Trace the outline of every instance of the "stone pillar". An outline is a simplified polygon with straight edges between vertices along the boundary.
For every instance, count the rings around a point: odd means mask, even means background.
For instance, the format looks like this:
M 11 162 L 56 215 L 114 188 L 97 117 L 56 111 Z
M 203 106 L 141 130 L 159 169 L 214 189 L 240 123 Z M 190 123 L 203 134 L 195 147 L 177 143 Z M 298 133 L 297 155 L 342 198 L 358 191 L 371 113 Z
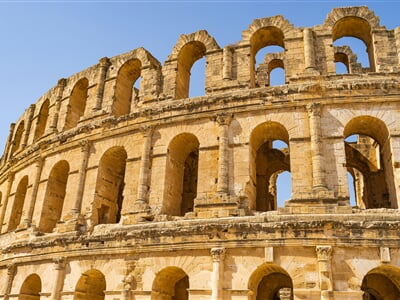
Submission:
M 2 204 L 0 218 L 0 233 L 2 233 L 2 228 L 7 207 L 11 189 L 14 178 L 14 173 L 10 172 L 8 175 L 7 182 L 7 187 L 6 192 L 4 196 L 4 201 Z
M 139 183 L 136 204 L 140 206 L 141 205 L 148 206 L 148 194 L 150 183 L 149 184 L 150 161 L 151 145 L 152 141 L 153 127 L 149 126 L 141 127 L 141 129 L 143 136 L 142 154 L 141 158 L 140 167 Z
M 4 152 L 3 161 L 3 165 L 10 156 L 11 155 L 10 150 L 11 144 L 12 146 L 13 135 L 15 127 L 15 123 L 11 123 L 10 126 L 9 134 L 5 148 Z
M 24 129 L 24 133 L 21 142 L 21 149 L 25 148 L 27 144 L 31 127 L 32 123 L 32 121 L 35 109 L 35 105 L 31 104 L 33 105 L 30 105 L 28 113 L 28 119 L 26 125 Z
M 305 28 L 303 31 L 304 54 L 305 64 L 305 69 L 308 70 L 315 70 L 315 58 L 314 47 L 313 36 L 313 32 L 311 28 Z
M 53 259 L 54 264 L 55 262 L 54 269 L 56 272 L 55 281 L 53 287 L 53 289 L 51 295 L 51 300 L 60 300 L 61 298 L 61 292 L 63 287 L 65 274 L 66 259 L 63 257 L 58 257 Z
M 39 157 L 36 158 L 36 172 L 34 181 L 32 189 L 32 195 L 29 204 L 28 209 L 23 220 L 20 226 L 24 228 L 32 226 L 31 225 L 32 219 L 37 195 L 39 183 L 40 183 L 40 178 L 44 162 L 44 158 L 43 158 L 39 156 Z
M 225 248 L 212 248 L 210 252 L 212 257 L 213 262 L 213 266 L 211 282 L 212 288 L 212 300 L 222 300 L 223 298 L 223 282 L 224 264 L 225 252 L 226 252 Z
M 398 64 L 399 66 L 400 64 L 400 27 L 396 27 L 394 31 L 395 35 L 395 42 L 397 50 Z
M 217 192 L 220 194 L 229 195 L 229 125 L 233 117 L 229 116 L 223 115 L 219 115 L 215 118 L 219 125 L 219 156 L 218 171 Z
M 73 208 L 72 209 L 72 215 L 77 218 L 80 215 L 81 211 L 82 200 L 84 189 L 86 177 L 86 174 L 91 147 L 91 142 L 88 140 L 82 140 L 80 143 L 82 155 L 81 167 L 79 171 L 78 184 L 76 195 L 75 203 Z
M 98 88 L 96 92 L 96 104 L 92 111 L 96 111 L 102 109 L 102 102 L 104 93 L 105 81 L 108 69 L 111 63 L 110 64 L 109 58 L 105 57 L 104 57 L 99 60 L 99 65 L 98 84 Z
M 317 246 L 316 249 L 318 265 L 320 285 L 321 295 L 321 300 L 329 300 L 333 299 L 333 294 L 332 273 L 331 266 L 332 250 L 332 246 Z
M 50 127 L 53 131 L 57 131 L 57 127 L 59 115 L 59 113 L 61 106 L 61 102 L 65 86 L 66 86 L 66 79 L 63 78 L 59 80 L 57 86 L 57 95 L 55 104 L 55 108 L 52 122 L 50 126 Z
M 9 295 L 11 291 L 13 280 L 16 273 L 16 265 L 12 263 L 7 265 L 7 278 L 5 290 L 4 292 L 4 296 L 3 300 L 7 300 L 9 299 Z
M 231 47 L 227 46 L 223 48 L 223 79 L 226 80 L 231 80 L 232 78 L 232 67 L 233 51 Z
M 321 120 L 321 107 L 320 103 L 312 103 L 307 105 L 307 110 L 309 119 L 309 123 L 311 140 L 312 169 L 313 180 L 312 190 L 328 190 L 325 182 L 325 173 L 324 164 L 325 166 L 324 158 L 320 118 Z

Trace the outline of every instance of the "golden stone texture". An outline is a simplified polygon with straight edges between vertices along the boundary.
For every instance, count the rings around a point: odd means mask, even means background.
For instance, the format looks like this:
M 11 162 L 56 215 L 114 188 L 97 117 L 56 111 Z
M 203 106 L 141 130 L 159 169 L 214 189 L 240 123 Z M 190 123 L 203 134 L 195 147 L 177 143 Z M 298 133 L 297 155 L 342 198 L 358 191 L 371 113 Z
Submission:
M 12 127 L 0 165 L 0 248 L 0 299 L 50 299 L 54 300 L 91 299 L 123 300 L 238 299 L 400 299 L 400 122 L 400 28 L 389 30 L 379 24 L 379 19 L 366 7 L 334 8 L 323 24 L 310 28 L 296 28 L 281 16 L 257 19 L 243 32 L 241 42 L 221 48 L 205 30 L 181 36 L 163 66 L 143 47 L 111 58 L 101 58 L 98 64 L 60 81 L 26 111 Z M 206 60 L 205 96 L 188 98 L 192 64 L 202 57 Z M 370 68 L 362 68 L 349 46 L 333 46 L 334 41 L 345 36 L 359 37 L 366 44 Z M 276 201 L 276 179 L 283 170 L 291 173 L 292 195 L 281 208 Z M 285 51 L 266 54 L 262 62 L 255 67 L 255 57 L 259 50 L 270 45 L 281 46 Z M 276 68 L 284 68 L 286 85 L 272 86 L 269 75 Z M 347 171 L 354 177 L 356 206 L 350 206 Z M 345 63 L 349 74 L 336 74 L 335 62 Z M 275 139 L 287 145 L 280 149 L 274 146 Z M 345 139 L 357 134 L 355 141 Z

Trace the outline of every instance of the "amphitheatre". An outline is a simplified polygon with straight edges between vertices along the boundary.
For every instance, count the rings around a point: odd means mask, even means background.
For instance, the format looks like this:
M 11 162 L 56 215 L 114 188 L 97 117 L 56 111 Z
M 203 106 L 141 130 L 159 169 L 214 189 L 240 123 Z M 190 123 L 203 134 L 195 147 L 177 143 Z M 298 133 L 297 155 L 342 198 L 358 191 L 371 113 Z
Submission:
M 369 7 L 333 8 L 322 24 L 307 28 L 296 27 L 281 15 L 254 20 L 235 44 L 221 46 L 204 30 L 180 36 L 163 65 L 143 47 L 111 58 L 104 57 L 96 64 L 67 78 L 60 79 L 12 124 L 0 165 L 0 299 L 103 300 L 144 300 L 221 299 L 234 300 L 357 299 L 361 300 L 400 299 L 400 38 L 400 27 L 388 30 Z M 205 91 L 203 96 L 189 97 L 191 67 L 200 59 L 205 59 Z M 350 46 L 335 46 L 333 42 L 344 37 L 360 39 L 368 50 L 369 67 L 362 66 Z M 291 197 L 279 206 L 277 200 L 277 178 L 283 172 L 291 172 Z M 276 68 L 284 69 L 284 84 L 272 85 L 270 76 Z M 280 46 L 282 51 L 268 53 L 256 64 L 256 53 L 269 46 Z M 347 67 L 344 74 L 335 72 L 337 62 Z M 350 204 L 350 189 L 355 192 L 355 204 Z

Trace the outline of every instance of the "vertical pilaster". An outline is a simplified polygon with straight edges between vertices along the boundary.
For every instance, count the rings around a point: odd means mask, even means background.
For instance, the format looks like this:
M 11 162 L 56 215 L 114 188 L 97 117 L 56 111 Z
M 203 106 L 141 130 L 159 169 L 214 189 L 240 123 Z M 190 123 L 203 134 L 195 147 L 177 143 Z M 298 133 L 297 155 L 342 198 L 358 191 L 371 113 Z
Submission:
M 102 102 L 104 93 L 105 81 L 108 69 L 111 63 L 110 62 L 109 58 L 105 57 L 104 57 L 99 60 L 99 64 L 100 68 L 98 76 L 98 88 L 96 92 L 96 102 L 95 106 L 92 111 L 95 111 L 100 110 L 102 107 Z
M 224 264 L 224 260 L 226 251 L 225 248 L 212 248 L 210 252 L 212 257 L 213 265 L 211 282 L 212 288 L 212 300 L 222 300 L 223 298 L 223 282 Z
M 137 196 L 136 205 L 143 206 L 148 206 L 148 194 L 150 183 L 149 184 L 150 161 L 151 145 L 152 141 L 153 127 L 149 126 L 141 127 L 141 129 L 143 136 L 142 154 L 141 158 L 140 167 L 139 183 Z
M 400 64 L 400 27 L 396 27 L 394 31 L 395 35 L 395 42 L 397 50 L 398 64 L 399 66 Z
M 11 172 L 8 174 L 7 183 L 7 187 L 5 195 L 4 201 L 2 204 L 0 218 L 0 233 L 2 233 L 2 228 L 7 207 L 11 189 L 13 181 L 14 181 L 14 174 L 15 173 Z
M 38 190 L 38 187 L 40 182 L 40 178 L 44 162 L 44 158 L 43 158 L 39 156 L 39 157 L 36 158 L 36 170 L 35 177 L 32 189 L 32 195 L 29 204 L 28 209 L 23 220 L 21 224 L 22 227 L 29 227 L 31 226 L 34 209 L 35 204 Z
M 10 148 L 12 144 L 14 130 L 15 128 L 15 123 L 11 123 L 10 126 L 9 134 L 5 148 L 3 159 L 3 164 L 5 163 L 8 158 L 9 158 L 11 154 L 10 152 Z
M 55 104 L 55 108 L 52 122 L 50 126 L 50 127 L 53 131 L 57 131 L 57 126 L 59 117 L 59 113 L 61 106 L 61 102 L 65 86 L 66 86 L 66 79 L 63 78 L 59 80 L 57 86 L 57 96 Z
M 307 106 L 307 110 L 309 119 L 309 123 L 311 140 L 312 169 L 313 186 L 312 187 L 313 190 L 328 190 L 325 181 L 324 156 L 322 140 L 321 127 L 321 107 L 320 103 L 312 103 Z
M 28 118 L 21 144 L 21 149 L 25 148 L 27 144 L 29 136 L 30 131 L 31 129 L 32 121 L 35 109 L 35 105 L 33 104 L 31 105 L 30 105 L 28 113 Z
M 3 300 L 7 300 L 9 299 L 9 295 L 11 291 L 12 285 L 16 271 L 16 265 L 12 263 L 7 265 L 7 278 L 6 285 L 4 293 L 4 297 Z
M 329 300 L 333 299 L 333 295 L 332 272 L 332 268 L 331 264 L 332 254 L 332 246 L 317 246 L 316 249 L 318 265 L 320 285 L 321 295 L 321 300 Z
M 220 194 L 229 195 L 229 125 L 232 119 L 232 116 L 220 115 L 216 116 L 216 120 L 219 125 L 219 156 L 218 171 L 217 192 Z
M 81 212 L 82 200 L 84 189 L 86 177 L 88 162 L 90 154 L 91 146 L 91 142 L 88 140 L 82 140 L 80 143 L 82 155 L 81 166 L 79 172 L 78 184 L 74 206 L 72 210 L 72 215 L 76 217 L 78 217 Z
M 232 79 L 232 67 L 233 51 L 231 47 L 227 46 L 223 48 L 223 78 L 224 80 L 228 80 Z
M 63 257 L 58 257 L 53 259 L 54 265 L 54 269 L 56 272 L 55 281 L 53 287 L 53 289 L 51 295 L 51 300 L 60 300 L 61 298 L 61 293 L 63 286 L 64 282 L 65 274 L 66 259 Z
M 313 36 L 313 32 L 311 28 L 305 28 L 303 31 L 303 37 L 304 51 L 305 67 L 306 71 L 309 70 L 315 70 L 315 56 L 314 47 Z

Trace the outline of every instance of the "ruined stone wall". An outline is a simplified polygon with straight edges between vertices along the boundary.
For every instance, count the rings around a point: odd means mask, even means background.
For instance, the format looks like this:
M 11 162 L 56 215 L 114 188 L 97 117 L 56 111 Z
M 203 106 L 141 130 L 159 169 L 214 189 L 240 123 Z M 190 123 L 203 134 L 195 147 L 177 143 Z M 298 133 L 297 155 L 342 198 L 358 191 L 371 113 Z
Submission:
M 387 30 L 367 7 L 334 8 L 323 24 L 309 28 L 296 28 L 282 16 L 253 20 L 238 43 L 222 47 L 205 31 L 180 36 L 168 59 L 162 64 L 143 47 L 111 58 L 101 58 L 98 64 L 59 82 L 26 110 L 18 121 L 10 126 L 10 134 L 0 164 L 0 287 L 0 299 L 279 299 L 396 299 L 400 297 L 399 226 L 400 186 L 400 110 L 400 30 Z M 204 56 L 206 74 L 204 96 L 189 98 L 191 66 Z M 368 51 L 369 66 L 363 68 L 350 46 L 334 46 L 333 41 L 348 36 L 363 40 Z M 276 196 L 277 186 L 278 175 L 285 171 L 291 174 L 291 198 L 280 204 Z M 277 68 L 284 68 L 285 84 L 274 86 L 270 74 Z M 267 53 L 261 62 L 256 61 L 257 52 L 269 46 L 280 46 L 283 52 Z M 356 205 L 350 205 L 348 173 L 355 178 Z M 337 74 L 334 65 L 339 62 L 345 65 L 348 74 Z

